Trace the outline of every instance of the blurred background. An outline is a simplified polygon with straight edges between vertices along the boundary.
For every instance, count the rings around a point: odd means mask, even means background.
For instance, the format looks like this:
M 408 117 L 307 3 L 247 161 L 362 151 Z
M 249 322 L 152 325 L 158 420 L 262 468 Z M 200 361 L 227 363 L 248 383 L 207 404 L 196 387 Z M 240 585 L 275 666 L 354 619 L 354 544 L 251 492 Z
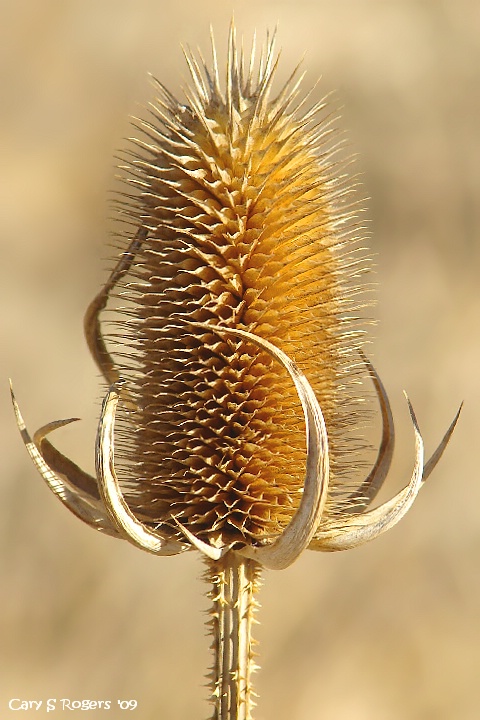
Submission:
M 187 74 L 179 42 L 208 51 L 211 23 L 223 58 L 231 13 L 248 46 L 255 27 L 261 37 L 277 24 L 282 56 L 278 80 L 285 79 L 303 55 L 307 89 L 321 76 L 314 99 L 334 89 L 362 178 L 371 235 L 368 241 L 376 257 L 377 302 L 371 352 L 390 395 L 399 430 L 394 467 L 386 498 L 409 479 L 414 456 L 413 435 L 401 389 L 408 389 L 430 454 L 464 399 L 462 419 L 442 462 L 403 522 L 376 542 L 343 554 L 306 554 L 287 571 L 265 573 L 259 629 L 258 720 L 429 720 L 474 720 L 480 706 L 480 483 L 478 478 L 480 262 L 480 4 L 466 0 L 336 0 L 212 0 L 173 2 L 154 0 L 0 0 L 0 244 L 1 339 L 0 356 L 1 489 L 0 518 L 0 716 L 9 718 L 8 699 L 137 699 L 137 718 L 192 719 L 208 716 L 203 683 L 210 659 L 204 624 L 207 603 L 200 559 L 194 553 L 172 558 L 151 557 L 84 527 L 53 498 L 30 463 L 17 432 L 8 393 L 10 375 L 30 431 L 53 419 L 77 416 L 83 421 L 57 433 L 56 443 L 83 467 L 91 472 L 101 384 L 83 338 L 82 313 L 105 277 L 109 220 L 108 198 L 115 185 L 115 155 L 131 132 L 128 116 L 141 114 L 153 92 L 146 73 L 151 72 L 177 94 Z

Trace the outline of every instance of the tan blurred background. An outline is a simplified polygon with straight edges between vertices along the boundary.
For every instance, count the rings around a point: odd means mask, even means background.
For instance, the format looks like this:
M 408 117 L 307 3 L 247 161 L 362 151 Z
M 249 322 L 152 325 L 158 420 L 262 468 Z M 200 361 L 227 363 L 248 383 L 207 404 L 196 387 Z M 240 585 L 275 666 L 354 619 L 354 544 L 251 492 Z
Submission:
M 30 430 L 50 420 L 78 415 L 84 421 L 58 433 L 57 443 L 87 469 L 92 469 L 100 384 L 82 336 L 82 314 L 104 277 L 109 193 L 114 186 L 114 154 L 130 131 L 127 116 L 138 114 L 152 93 L 146 73 L 151 71 L 177 93 L 186 73 L 179 42 L 207 49 L 210 22 L 223 52 L 231 12 L 246 39 L 278 23 L 283 79 L 305 52 L 306 88 L 322 75 L 316 97 L 335 89 L 363 178 L 377 267 L 378 299 L 373 356 L 388 388 L 398 422 L 398 442 L 390 495 L 408 478 L 413 460 L 412 433 L 401 389 L 406 388 L 416 408 L 428 451 L 432 452 L 462 398 L 467 404 L 448 452 L 407 518 L 386 536 L 355 551 L 331 555 L 306 554 L 290 570 L 265 575 L 261 616 L 258 720 L 475 720 L 480 714 L 480 480 L 478 476 L 480 381 L 479 365 L 480 3 L 470 0 L 309 0 L 212 0 L 172 2 L 157 0 L 3 0 L 0 4 L 1 303 L 0 410 L 2 456 L 0 519 L 0 717 L 16 717 L 6 709 L 9 698 L 136 699 L 140 705 L 133 717 L 177 720 L 207 717 L 203 680 L 210 658 L 203 625 L 206 605 L 200 560 L 195 555 L 158 559 L 91 531 L 63 509 L 42 484 L 22 447 L 9 402 L 7 380 L 11 375 Z M 48 718 L 73 716 L 58 710 Z

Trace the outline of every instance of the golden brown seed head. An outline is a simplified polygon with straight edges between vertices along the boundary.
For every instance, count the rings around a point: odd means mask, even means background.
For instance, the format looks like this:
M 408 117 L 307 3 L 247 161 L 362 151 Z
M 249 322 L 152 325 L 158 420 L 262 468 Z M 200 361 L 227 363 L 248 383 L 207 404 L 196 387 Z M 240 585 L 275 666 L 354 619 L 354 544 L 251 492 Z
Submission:
M 176 554 L 194 547 L 216 562 L 229 553 L 270 568 L 286 568 L 307 548 L 328 551 L 353 548 L 382 534 L 403 518 L 446 448 L 458 418 L 459 411 L 433 455 L 425 462 L 423 441 L 410 403 L 415 439 L 415 460 L 410 481 L 393 499 L 368 510 L 389 472 L 394 446 L 394 425 L 388 396 L 374 368 L 359 346 L 359 332 L 351 315 L 358 277 L 369 265 L 355 243 L 354 205 L 349 207 L 351 189 L 337 160 L 322 102 L 308 110 L 296 100 L 299 83 L 292 78 L 275 96 L 271 90 L 276 65 L 272 43 L 268 43 L 257 69 L 252 58 L 246 71 L 242 54 L 237 56 L 233 26 L 229 42 L 225 91 L 221 89 L 215 51 L 211 70 L 187 54 L 194 89 L 186 92 L 187 104 L 180 104 L 161 84 L 152 122 L 140 122 L 143 139 L 137 139 L 123 178 L 135 189 L 121 203 L 128 226 L 110 277 L 86 310 L 85 325 L 87 343 L 109 386 L 100 416 L 95 453 L 97 477 L 88 475 L 47 441 L 48 434 L 72 420 L 50 422 L 30 437 L 12 392 L 17 423 L 30 456 L 51 490 L 75 515 L 94 528 L 159 555 Z M 364 480 L 357 477 L 353 431 L 360 416 L 354 387 L 360 367 L 372 380 L 380 408 L 382 434 L 376 460 Z M 111 297 L 121 297 L 125 305 L 114 323 L 113 346 L 108 343 L 99 318 Z M 120 399 L 121 406 L 116 459 L 114 455 L 115 413 Z M 120 458 L 120 483 L 114 466 Z
M 351 308 L 351 275 L 358 274 L 366 262 L 351 260 L 354 243 L 347 205 L 350 194 L 341 177 L 322 102 L 310 110 L 297 101 L 298 86 L 292 78 L 275 96 L 271 90 L 276 66 L 273 44 L 269 42 L 259 68 L 244 70 L 244 57 L 238 55 L 231 34 L 224 92 L 221 88 L 214 54 L 213 69 L 200 69 L 192 56 L 186 55 L 194 86 L 183 105 L 161 86 L 151 122 L 142 122 L 143 140 L 135 139 L 135 150 L 126 169 L 127 181 L 137 189 L 125 207 L 134 227 L 143 226 L 148 231 L 122 284 L 122 296 L 128 298 L 128 310 L 116 328 L 131 358 L 118 357 L 119 370 L 137 407 L 119 414 L 124 429 L 116 448 L 128 501 L 137 516 L 159 525 L 160 532 L 180 535 L 172 515 L 199 538 L 222 544 L 275 535 L 288 524 L 301 499 L 305 470 L 305 425 L 301 406 L 290 376 L 265 352 L 242 338 L 222 336 L 194 323 L 237 327 L 267 339 L 293 358 L 314 388 L 328 428 L 332 471 L 327 515 L 334 512 L 342 493 L 342 475 L 349 460 L 344 439 L 358 419 L 352 408 L 353 367 L 358 360 L 358 334 L 345 315 Z

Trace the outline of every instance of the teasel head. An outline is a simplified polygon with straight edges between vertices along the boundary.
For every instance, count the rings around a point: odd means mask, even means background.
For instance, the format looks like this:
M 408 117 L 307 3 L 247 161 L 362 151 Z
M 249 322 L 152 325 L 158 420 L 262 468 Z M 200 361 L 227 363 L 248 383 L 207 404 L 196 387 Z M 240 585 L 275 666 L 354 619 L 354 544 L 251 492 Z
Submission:
M 375 509 L 369 509 L 389 472 L 394 442 L 394 427 L 388 396 L 363 347 L 366 338 L 358 312 L 365 302 L 364 275 L 370 264 L 364 249 L 353 182 L 339 152 L 335 119 L 326 100 L 310 105 L 308 94 L 302 98 L 298 68 L 278 91 L 272 89 L 278 62 L 272 38 L 255 61 L 255 42 L 250 57 L 237 50 L 233 24 L 229 36 L 226 76 L 222 82 L 213 39 L 211 64 L 185 51 L 192 82 L 181 102 L 155 80 L 157 96 L 148 118 L 135 122 L 137 133 L 121 166 L 125 187 L 118 204 L 125 228 L 109 279 L 86 311 L 85 328 L 88 345 L 109 387 L 102 407 L 96 445 L 97 478 L 89 476 L 52 446 L 46 435 L 71 419 L 47 424 L 31 440 L 14 398 L 18 423 L 31 458 L 52 490 L 71 511 L 94 528 L 161 556 L 195 549 L 206 555 L 214 605 L 212 617 L 216 655 L 212 679 L 216 718 L 250 717 L 252 654 L 250 627 L 259 567 L 286 568 L 307 548 L 328 551 L 352 548 L 382 534 L 405 514 L 444 450 L 458 418 L 458 413 L 433 456 L 425 463 L 422 437 L 409 401 L 415 441 L 412 477 L 402 492 Z M 379 405 L 382 435 L 376 459 L 366 477 L 359 476 L 357 430 L 362 415 L 361 376 L 370 379 Z M 226 626 L 243 632 L 243 650 L 225 658 Z M 109 324 L 102 315 L 110 301 L 116 310 Z

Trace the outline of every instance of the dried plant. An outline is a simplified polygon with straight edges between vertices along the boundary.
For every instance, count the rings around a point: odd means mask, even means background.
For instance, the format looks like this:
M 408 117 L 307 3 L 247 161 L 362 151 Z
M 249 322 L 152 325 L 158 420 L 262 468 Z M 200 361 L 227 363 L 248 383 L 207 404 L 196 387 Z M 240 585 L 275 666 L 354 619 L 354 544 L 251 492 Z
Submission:
M 73 420 L 51 422 L 30 438 L 14 398 L 18 425 L 31 458 L 54 494 L 78 517 L 92 527 L 161 556 L 197 549 L 206 559 L 212 609 L 210 621 L 214 658 L 210 684 L 215 719 L 246 720 L 251 717 L 253 657 L 251 631 L 260 568 L 286 569 L 305 549 L 337 551 L 360 545 L 389 529 L 405 514 L 440 457 L 453 431 L 458 414 L 429 462 L 424 462 L 423 442 L 409 402 L 415 437 L 415 463 L 409 484 L 390 501 L 368 510 L 388 474 L 393 451 L 394 429 L 389 400 L 378 375 L 362 350 L 363 336 L 356 310 L 362 303 L 360 278 L 370 265 L 359 243 L 352 183 L 337 156 L 336 128 L 325 100 L 308 108 L 308 95 L 298 102 L 301 80 L 297 69 L 275 97 L 271 91 L 278 60 L 271 39 L 255 62 L 255 43 L 246 65 L 243 52 L 237 52 L 233 25 L 229 36 L 226 81 L 222 88 L 214 41 L 212 67 L 185 52 L 193 84 L 182 104 L 159 83 L 150 121 L 142 120 L 122 174 L 129 187 L 119 206 L 128 226 L 119 243 L 120 255 L 108 281 L 87 310 L 85 328 L 89 347 L 109 387 L 101 412 L 96 445 L 96 479 L 87 474 L 52 446 L 46 435 Z M 380 407 L 383 434 L 375 463 L 366 478 L 355 478 L 358 444 L 353 436 L 360 417 L 359 377 L 370 376 Z M 109 337 L 104 334 L 99 317 L 111 298 L 121 298 Z M 118 404 L 117 453 L 114 461 L 114 427 Z

